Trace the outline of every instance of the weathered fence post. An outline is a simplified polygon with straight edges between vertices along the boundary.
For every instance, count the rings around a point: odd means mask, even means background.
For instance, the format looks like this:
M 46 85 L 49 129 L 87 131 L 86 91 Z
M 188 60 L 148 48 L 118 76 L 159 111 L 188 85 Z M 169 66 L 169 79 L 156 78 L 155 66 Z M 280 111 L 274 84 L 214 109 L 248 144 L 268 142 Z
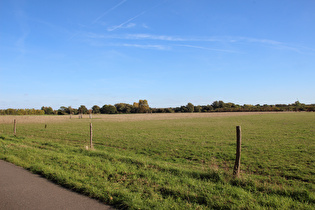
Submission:
M 16 126 L 17 122 L 15 118 L 14 120 L 14 136 L 16 136 Z
M 240 167 L 241 151 L 241 128 L 240 126 L 236 126 L 237 145 L 236 150 L 236 156 L 234 168 L 233 173 L 234 176 L 238 177 L 240 173 Z
M 93 134 L 92 123 L 90 123 L 90 149 L 94 149 L 92 141 L 93 137 Z

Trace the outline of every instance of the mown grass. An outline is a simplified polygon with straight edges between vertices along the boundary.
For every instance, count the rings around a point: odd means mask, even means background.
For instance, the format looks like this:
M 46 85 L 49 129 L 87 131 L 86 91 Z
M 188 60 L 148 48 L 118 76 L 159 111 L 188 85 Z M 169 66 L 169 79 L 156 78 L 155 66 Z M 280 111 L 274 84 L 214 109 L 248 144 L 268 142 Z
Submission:
M 0 124 L 0 158 L 24 167 L 70 189 L 100 200 L 119 208 L 138 209 L 181 209 L 185 208 L 198 209 L 262 209 L 266 208 L 297 209 L 314 209 L 315 205 L 315 163 L 315 113 L 284 113 L 282 114 L 273 114 L 163 120 L 155 120 L 120 122 L 107 122 L 101 119 L 93 119 L 93 139 L 95 150 L 85 150 L 85 146 L 89 144 L 89 119 L 74 119 L 63 122 L 47 123 L 47 129 L 43 123 L 30 123 L 18 124 L 17 137 L 12 136 L 12 124 Z M 242 143 L 241 176 L 238 180 L 231 177 L 235 156 L 235 125 L 242 125 Z

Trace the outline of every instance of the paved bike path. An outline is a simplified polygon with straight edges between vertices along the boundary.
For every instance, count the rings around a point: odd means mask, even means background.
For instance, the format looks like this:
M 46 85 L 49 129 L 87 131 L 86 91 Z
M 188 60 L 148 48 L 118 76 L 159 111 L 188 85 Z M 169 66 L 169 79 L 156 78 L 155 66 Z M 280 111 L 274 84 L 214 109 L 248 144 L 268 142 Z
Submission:
M 22 168 L 2 160 L 0 160 L 0 209 L 6 210 L 33 209 L 31 210 L 42 209 L 48 210 L 53 209 L 81 210 L 88 209 L 94 209 L 92 210 L 104 209 L 108 210 L 113 209 L 112 207 L 105 205 L 98 201 L 71 191 L 55 184 L 45 179 Z

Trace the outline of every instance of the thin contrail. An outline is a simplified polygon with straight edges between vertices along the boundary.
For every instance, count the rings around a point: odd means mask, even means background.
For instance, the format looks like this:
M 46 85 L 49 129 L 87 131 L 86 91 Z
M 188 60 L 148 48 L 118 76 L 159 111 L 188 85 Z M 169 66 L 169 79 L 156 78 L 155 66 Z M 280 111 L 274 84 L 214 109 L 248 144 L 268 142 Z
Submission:
M 124 25 L 135 19 L 140 16 L 147 12 L 148 11 L 144 11 L 135 16 L 131 18 L 117 26 L 114 26 L 108 29 L 108 31 L 113 31 L 117 29 L 122 27 Z
M 127 1 L 128 0 L 122 0 L 122 1 L 113 7 L 109 9 L 106 11 L 92 22 L 94 24 L 95 23 L 108 13 L 115 9 Z
M 240 53 L 236 51 L 222 49 L 210 48 L 201 46 L 191 45 L 182 44 L 178 44 L 174 46 L 185 47 L 200 49 L 214 51 L 216 51 L 230 53 Z
M 149 11 L 156 8 L 157 7 L 158 7 L 164 3 L 167 1 L 159 3 L 158 4 L 146 10 L 131 18 L 117 26 L 113 26 L 113 27 L 106 29 L 109 31 L 113 31 L 120 28 L 124 25 L 135 19 Z

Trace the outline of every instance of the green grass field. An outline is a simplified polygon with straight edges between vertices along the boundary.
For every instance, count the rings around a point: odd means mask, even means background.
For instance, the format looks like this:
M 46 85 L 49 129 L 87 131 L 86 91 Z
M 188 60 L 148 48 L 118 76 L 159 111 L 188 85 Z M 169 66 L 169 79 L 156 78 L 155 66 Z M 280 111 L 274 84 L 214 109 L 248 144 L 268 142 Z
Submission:
M 130 120 L 133 116 L 128 114 L 128 120 L 106 120 L 105 116 L 92 119 L 76 119 L 50 120 L 50 116 L 41 116 L 46 120 L 18 123 L 17 136 L 13 137 L 13 123 L 0 123 L 0 158 L 26 168 L 70 189 L 100 200 L 117 208 L 140 209 L 267 209 L 271 208 L 288 209 L 315 209 L 315 113 L 301 113 L 278 113 L 247 115 L 207 115 L 207 117 L 171 118 L 146 119 L 147 114 L 142 115 L 142 120 Z M 241 178 L 235 179 L 232 175 L 235 158 L 236 142 L 235 126 L 242 126 Z M 93 122 L 93 141 L 95 150 L 86 150 L 85 146 L 89 145 L 89 123 Z

